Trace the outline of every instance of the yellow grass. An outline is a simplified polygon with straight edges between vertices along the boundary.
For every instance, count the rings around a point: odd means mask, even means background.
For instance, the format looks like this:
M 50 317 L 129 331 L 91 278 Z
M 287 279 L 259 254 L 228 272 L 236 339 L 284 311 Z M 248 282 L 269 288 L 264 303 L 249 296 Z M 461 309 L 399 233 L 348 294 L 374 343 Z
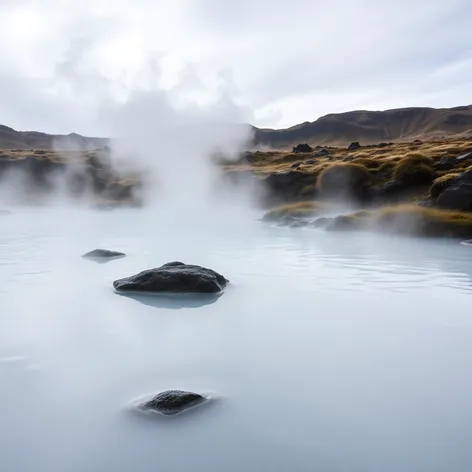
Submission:
M 334 219 L 330 229 L 334 230 L 351 229 L 373 230 L 408 235 L 431 237 L 438 237 L 467 238 L 472 237 L 472 213 L 434 209 L 408 204 L 402 204 L 369 211 L 363 211 L 340 217 Z
M 313 201 L 304 201 L 300 202 L 296 202 L 279 206 L 272 209 L 266 212 L 263 219 L 271 221 L 279 219 L 285 216 L 304 217 L 310 217 L 325 212 L 329 209 L 329 205 L 323 202 Z

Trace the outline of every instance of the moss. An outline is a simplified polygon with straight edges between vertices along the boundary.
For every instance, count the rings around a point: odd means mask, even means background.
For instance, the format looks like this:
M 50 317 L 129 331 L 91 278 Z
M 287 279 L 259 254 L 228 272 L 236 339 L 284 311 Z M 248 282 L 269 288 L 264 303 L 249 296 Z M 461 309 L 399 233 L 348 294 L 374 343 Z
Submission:
M 367 168 L 359 164 L 351 163 L 336 163 L 325 168 L 320 174 L 318 178 L 318 188 L 322 195 L 329 197 L 362 197 L 369 186 L 371 182 L 371 176 Z
M 430 198 L 437 198 L 442 192 L 448 188 L 452 180 L 457 177 L 461 173 L 450 173 L 435 179 L 432 184 L 430 190 Z
M 272 209 L 266 212 L 263 217 L 263 220 L 268 221 L 272 221 L 277 220 L 286 216 L 303 217 L 310 217 L 327 210 L 327 205 L 321 202 L 315 201 L 303 201 L 301 202 L 296 202 L 279 206 Z
M 403 204 L 384 208 L 373 211 L 364 211 L 338 217 L 333 219 L 327 229 L 334 230 L 373 230 L 404 235 L 428 237 L 472 238 L 472 213 L 450 211 L 427 208 L 414 205 Z
M 357 158 L 352 161 L 352 163 L 358 164 L 367 168 L 368 169 L 378 169 L 382 164 L 381 160 L 365 157 L 361 157 L 363 158 Z
M 417 185 L 430 184 L 434 179 L 435 173 L 432 159 L 421 155 L 417 155 L 412 153 L 399 161 L 395 166 L 393 170 L 393 178 L 406 184 Z

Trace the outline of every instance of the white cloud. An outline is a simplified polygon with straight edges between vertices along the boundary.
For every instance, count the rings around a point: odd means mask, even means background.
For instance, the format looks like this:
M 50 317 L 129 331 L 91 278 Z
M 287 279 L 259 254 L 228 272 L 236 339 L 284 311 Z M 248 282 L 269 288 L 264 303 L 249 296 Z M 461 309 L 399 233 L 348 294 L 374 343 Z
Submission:
M 1 1 L 2 33 L 0 75 L 0 122 L 21 129 L 35 129 L 53 132 L 78 132 L 97 135 L 101 132 L 92 119 L 93 102 L 113 94 L 126 94 L 132 84 L 149 85 L 157 76 L 145 71 L 150 57 L 158 58 L 160 85 L 172 90 L 173 96 L 210 100 L 215 89 L 220 96 L 223 90 L 234 102 L 244 105 L 244 115 L 260 126 L 290 126 L 328 113 L 359 109 L 381 109 L 402 106 L 452 106 L 471 103 L 472 43 L 468 21 L 472 14 L 472 4 L 467 0 L 432 2 L 428 0 L 399 0 L 384 2 L 372 0 L 333 0 L 329 2 L 297 0 L 269 0 L 229 2 L 222 0 L 175 0 L 171 2 L 144 0 L 20 0 L 13 2 Z

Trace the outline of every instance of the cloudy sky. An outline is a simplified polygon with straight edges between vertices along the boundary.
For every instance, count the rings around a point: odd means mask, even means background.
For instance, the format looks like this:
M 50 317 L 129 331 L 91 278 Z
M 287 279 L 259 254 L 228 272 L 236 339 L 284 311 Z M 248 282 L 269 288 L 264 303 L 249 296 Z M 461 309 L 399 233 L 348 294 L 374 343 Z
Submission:
M 0 0 L 0 17 L 2 21 L 2 40 L 0 44 L 0 123 L 22 130 L 38 130 L 55 133 L 75 132 L 100 136 L 105 130 L 93 119 L 102 104 L 125 99 L 133 90 L 159 88 L 167 91 L 169 100 L 183 103 L 189 99 L 206 104 L 215 99 L 230 101 L 240 111 L 239 118 L 259 126 L 280 128 L 315 119 L 324 114 L 359 109 L 383 109 L 407 106 L 454 106 L 472 103 L 472 34 L 470 28 L 472 4 L 469 0 L 451 0 L 439 2 L 428 0 L 250 0 L 227 1 L 218 0 Z

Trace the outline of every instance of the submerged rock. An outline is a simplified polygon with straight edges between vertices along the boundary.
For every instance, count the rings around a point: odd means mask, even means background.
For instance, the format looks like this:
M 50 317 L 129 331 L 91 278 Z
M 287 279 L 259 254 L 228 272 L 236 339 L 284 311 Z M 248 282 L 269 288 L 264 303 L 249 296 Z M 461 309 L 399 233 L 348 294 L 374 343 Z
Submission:
M 213 294 L 221 292 L 229 282 L 224 276 L 210 269 L 195 265 L 189 265 L 178 261 L 174 261 L 163 265 L 161 267 L 143 271 L 137 274 L 114 281 L 113 286 L 117 292 L 163 293 L 200 293 Z
M 127 255 L 125 254 L 120 252 L 107 250 L 105 249 L 96 249 L 87 253 L 82 256 L 84 258 L 96 260 L 105 261 L 124 257 Z
M 196 393 L 178 390 L 168 390 L 158 394 L 150 400 L 143 403 L 138 406 L 139 409 L 145 411 L 154 411 L 166 415 L 175 415 L 187 409 L 200 405 L 208 400 L 205 396 Z

